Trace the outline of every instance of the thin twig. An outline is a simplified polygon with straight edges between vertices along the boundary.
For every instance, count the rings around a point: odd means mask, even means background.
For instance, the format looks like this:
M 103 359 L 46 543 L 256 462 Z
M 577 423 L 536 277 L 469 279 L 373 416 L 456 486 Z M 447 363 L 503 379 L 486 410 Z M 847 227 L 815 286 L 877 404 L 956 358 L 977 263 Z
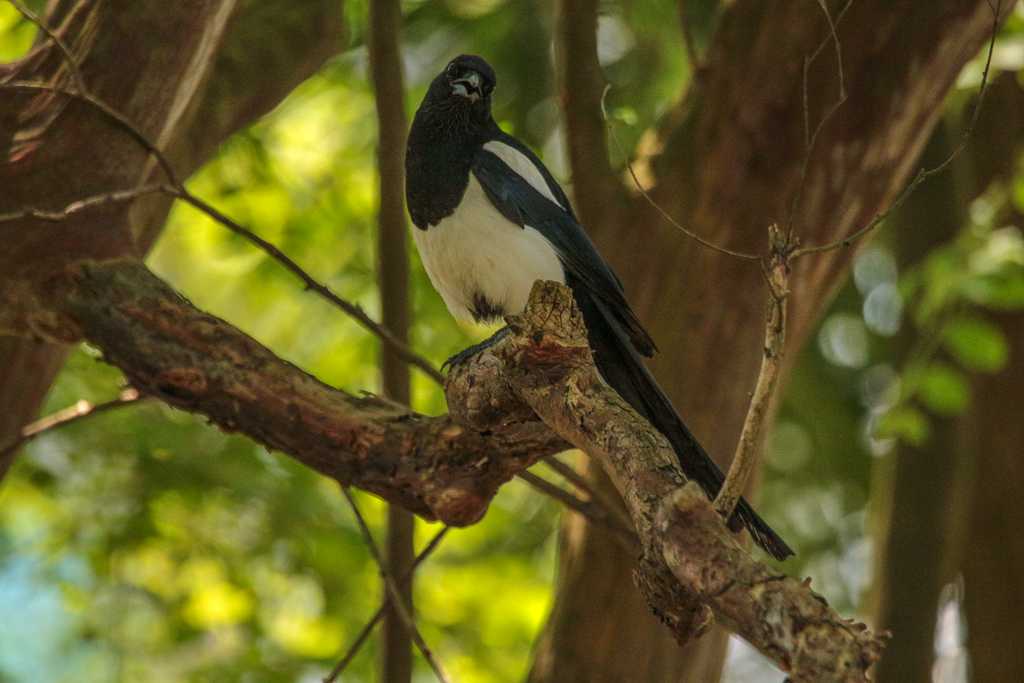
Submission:
M 68 219 L 76 214 L 87 210 L 120 203 L 129 202 L 146 195 L 158 193 L 173 193 L 171 186 L 164 184 L 151 184 L 142 186 L 129 190 L 121 190 L 96 195 L 77 200 L 58 210 L 47 210 L 35 208 L 29 208 L 0 215 L 0 223 L 28 219 L 33 219 L 51 222 L 58 222 Z
M 323 683 L 333 683 L 352 661 L 371 633 L 376 624 L 384 617 L 385 608 L 383 604 L 367 622 L 360 631 L 356 638 L 331 672 L 323 679 Z M 403 577 L 403 580 L 411 576 L 421 563 L 431 555 L 438 546 L 451 527 L 444 526 L 435 534 L 424 548 L 416 557 L 409 569 Z
M 598 488 L 592 485 L 585 477 L 553 455 L 541 461 L 555 472 L 574 485 L 588 496 L 592 502 L 599 504 L 609 516 L 614 517 L 624 528 L 633 530 L 633 523 L 617 499 L 614 499 Z
M 142 398 L 135 388 L 125 388 L 116 398 L 96 404 L 83 399 L 70 406 L 46 416 L 24 426 L 15 440 L 0 450 L 0 477 L 7 471 L 16 452 L 24 445 L 51 430 L 59 428 L 107 411 L 138 402 Z
M 824 0 L 818 0 L 818 4 L 824 14 L 829 27 L 830 33 L 813 53 L 803 61 L 802 76 L 802 107 L 804 134 L 804 150 L 798 187 L 790 204 L 787 226 L 787 240 L 792 241 L 797 230 L 795 218 L 803 197 L 811 158 L 822 130 L 847 100 L 847 96 L 841 46 L 837 31 L 838 23 L 854 1 L 849 0 L 834 21 Z M 828 108 L 815 128 L 813 134 L 810 131 L 810 122 L 808 85 L 809 71 L 810 67 L 830 40 L 834 44 L 837 62 L 838 82 L 838 93 L 836 101 Z
M 370 530 L 348 487 L 342 486 L 341 490 L 353 513 L 365 542 L 377 566 L 390 601 L 390 605 L 409 631 L 415 644 L 436 675 L 437 679 L 443 683 L 447 683 L 447 678 L 416 626 L 413 618 L 406 608 L 399 589 L 394 579 L 388 570 Z
M 577 512 L 593 523 L 611 532 L 613 537 L 621 544 L 624 549 L 632 553 L 637 550 L 635 533 L 631 526 L 624 526 L 599 503 L 595 501 L 584 501 L 562 488 L 528 471 L 521 471 L 515 476 L 539 491 L 558 501 Z
M 43 21 L 40 17 L 18 0 L 6 0 L 30 22 L 37 26 L 60 50 L 78 89 L 81 93 L 86 93 L 87 89 L 77 60 L 69 47 L 56 32 Z
M 993 54 L 1001 16 L 1002 0 L 998 0 L 996 4 L 988 3 L 993 13 L 992 28 L 977 101 L 968 126 L 964 131 L 958 144 L 942 162 L 930 169 L 920 169 L 913 179 L 884 211 L 880 212 L 867 224 L 845 237 L 829 243 L 798 248 L 793 251 L 792 258 L 797 258 L 805 255 L 821 253 L 849 246 L 873 230 L 901 206 L 918 188 L 923 183 L 932 177 L 946 170 L 966 148 L 978 121 L 986 93 Z
M 592 498 L 598 497 L 596 490 L 586 478 L 571 466 L 563 462 L 555 456 L 551 456 L 543 460 L 544 464 Z
M 387 328 L 373 320 L 359 305 L 343 299 L 327 286 L 319 282 L 276 246 L 229 218 L 203 200 L 180 188 L 174 193 L 178 198 L 212 218 L 226 228 L 242 237 L 269 255 L 290 272 L 303 282 L 306 289 L 312 291 L 353 318 L 364 327 L 386 342 L 392 351 L 406 362 L 418 368 L 441 386 L 444 382 L 444 376 L 427 360 L 418 354 L 398 338 Z
M 769 294 L 762 362 L 755 388 L 734 455 L 724 482 L 714 501 L 715 509 L 727 520 L 731 517 L 739 500 L 743 494 L 758 460 L 761 433 L 781 370 L 785 340 L 789 269 L 788 256 L 788 245 L 777 226 L 773 225 L 770 229 L 770 242 L 773 254 L 770 261 L 764 264 L 763 272 L 767 279 Z
M 0 83 L 0 90 L 4 89 L 27 92 L 52 92 L 83 102 L 95 108 L 127 133 L 149 153 L 155 157 L 169 183 L 161 187 L 164 192 L 187 203 L 265 252 L 303 282 L 306 289 L 312 291 L 353 318 L 365 328 L 380 338 L 403 360 L 416 367 L 437 383 L 443 385 L 443 375 L 428 361 L 402 342 L 388 330 L 365 313 L 360 306 L 344 300 L 325 285 L 320 283 L 277 247 L 231 219 L 200 198 L 191 193 L 179 179 L 166 155 L 154 144 L 126 117 L 88 93 L 80 93 L 44 83 L 20 81 L 13 81 L 9 83 Z
M 759 255 L 737 251 L 715 244 L 686 228 L 677 221 L 651 197 L 640 181 L 629 158 L 615 131 L 614 126 L 606 108 L 606 100 L 611 87 L 610 83 L 604 89 L 601 99 L 601 111 L 613 142 L 619 154 L 624 158 L 627 169 L 638 191 L 653 208 L 660 213 L 667 222 L 678 230 L 704 247 L 723 254 L 742 259 L 756 261 L 760 259 Z

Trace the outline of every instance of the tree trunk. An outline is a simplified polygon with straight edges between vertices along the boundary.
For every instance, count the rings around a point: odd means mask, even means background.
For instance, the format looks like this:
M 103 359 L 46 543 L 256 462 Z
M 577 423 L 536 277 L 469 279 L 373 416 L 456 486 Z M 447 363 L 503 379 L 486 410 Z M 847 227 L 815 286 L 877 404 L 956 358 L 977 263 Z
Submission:
M 1021 445 L 1024 441 L 1024 423 L 1021 419 L 1020 390 L 1024 383 L 1024 313 L 998 315 L 998 320 L 1011 345 L 1010 365 L 1000 374 L 979 379 L 975 386 L 974 400 L 968 420 L 967 442 L 974 461 L 974 488 L 967 532 L 968 544 L 963 555 L 963 573 L 965 581 L 964 605 L 966 612 L 971 679 L 980 683 L 1024 680 L 1024 623 L 1020 616 L 1024 608 L 1024 539 L 1021 534 L 1024 523 L 1024 509 L 1019 502 L 1024 480 L 1024 461 L 1021 457 Z
M 596 58 L 571 52 L 589 48 L 586 40 L 563 28 L 563 89 L 576 202 L 584 222 L 625 282 L 629 296 L 662 350 L 651 365 L 692 431 L 723 465 L 735 447 L 761 356 L 765 292 L 757 265 L 711 252 L 680 234 L 633 192 L 621 202 L 609 198 L 607 179 L 585 180 L 607 166 L 599 111 L 600 75 L 594 76 Z M 707 70 L 675 111 L 642 143 L 636 169 L 658 203 L 685 226 L 713 242 L 737 249 L 762 250 L 770 222 L 785 224 L 800 180 L 803 127 L 801 76 L 803 61 L 829 33 L 825 18 L 814 3 L 777 2 L 736 2 L 726 8 L 708 54 Z M 835 240 L 869 222 L 901 188 L 941 112 L 945 96 L 964 64 L 975 55 L 990 33 L 993 14 L 984 0 L 931 2 L 878 0 L 854 3 L 839 28 L 848 101 L 822 133 L 812 157 L 796 228 L 805 244 Z M 632 582 L 633 561 L 593 527 L 569 518 L 563 527 L 556 601 L 537 648 L 531 681 L 612 681 L 629 680 L 718 681 L 725 649 L 724 635 L 717 631 L 680 651 L 650 613 Z M 794 272 L 787 357 L 790 362 L 845 274 L 852 251 L 845 249 L 803 259 Z M 812 129 L 837 95 L 836 59 L 830 45 L 811 68 L 808 89 Z
M 342 3 L 324 0 L 296 4 L 283 0 L 263 0 L 240 3 L 146 2 L 97 3 L 86 0 L 53 1 L 44 21 L 59 32 L 77 58 L 87 87 L 157 138 L 183 179 L 203 164 L 229 135 L 267 112 L 341 47 L 344 29 Z M 67 117 L 49 121 L 37 137 L 67 131 L 70 149 L 76 149 L 92 136 L 98 139 L 92 160 L 107 159 L 106 175 L 93 166 L 88 174 L 67 170 L 66 182 L 52 176 L 43 188 L 26 177 L 19 193 L 8 193 L 10 178 L 25 174 L 26 162 L 11 156 L 14 132 L 29 125 L 19 118 L 23 98 L 6 95 L 7 104 L 0 113 L 0 181 L 6 185 L 0 211 L 46 202 L 48 207 L 61 207 L 88 194 L 126 187 L 112 183 L 110 172 L 127 139 L 124 133 L 87 115 L 89 129 L 72 130 Z M 67 353 L 67 347 L 17 338 L 0 338 L 0 443 L 10 442 L 21 427 L 35 417 Z M 40 42 L 26 59 L 0 67 L 0 80 L 31 80 L 71 86 L 57 50 Z M 146 253 L 158 237 L 171 203 L 165 196 L 139 199 L 124 218 L 133 235 L 132 253 Z M 144 94 L 124 88 L 125 83 L 160 84 Z M 11 224 L 0 228 L 0 233 L 26 230 L 25 225 Z M 147 181 L 161 180 L 160 171 L 150 166 Z M 148 55 L 147 59 L 124 58 L 131 55 Z M 7 468 L 0 462 L 0 479 Z M 11 273 L 0 264 L 0 272 Z
M 378 123 L 378 158 L 380 207 L 378 223 L 378 278 L 382 308 L 382 323 L 403 343 L 407 342 L 410 322 L 409 273 L 404 202 L 404 158 L 407 123 L 405 114 L 403 77 L 400 52 L 401 6 L 399 0 L 380 0 L 370 4 L 369 52 Z M 388 505 L 386 562 L 404 600 L 407 614 L 413 614 L 413 578 L 410 572 L 414 558 L 414 516 L 398 506 Z M 411 635 L 387 598 L 388 607 L 384 615 L 381 678 L 382 683 L 407 683 L 412 680 L 413 667 Z M 410 373 L 406 362 L 381 344 L 381 376 L 384 396 L 404 405 L 410 404 Z

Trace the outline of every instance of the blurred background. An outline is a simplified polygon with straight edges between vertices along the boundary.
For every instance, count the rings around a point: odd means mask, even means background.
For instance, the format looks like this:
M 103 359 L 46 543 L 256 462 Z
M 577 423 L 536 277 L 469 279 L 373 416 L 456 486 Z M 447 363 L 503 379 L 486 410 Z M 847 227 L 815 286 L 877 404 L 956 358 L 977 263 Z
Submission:
M 1024 132 L 1024 14 L 1018 6 L 996 43 L 988 106 L 969 148 L 949 172 L 930 181 L 857 252 L 851 271 L 794 362 L 766 447 L 759 510 L 799 553 L 782 570 L 807 576 L 840 612 L 896 629 L 903 618 L 931 652 L 933 681 L 970 681 L 970 655 L 987 630 L 1024 643 L 1021 623 L 973 624 L 970 600 L 992 591 L 1011 606 L 1024 607 L 1024 545 L 1009 516 L 1024 480 L 1024 237 L 1024 170 L 1019 152 Z M 189 414 L 141 403 L 50 433 L 28 446 L 0 487 L 0 681 L 320 681 L 380 603 L 380 579 L 336 484 L 239 436 L 226 435 Z M 376 314 L 377 122 L 366 47 L 367 2 L 345 3 L 346 48 L 255 124 L 231 137 L 188 183 L 191 190 L 279 247 L 339 293 Z M 522 680 L 532 666 L 534 646 L 554 600 L 560 506 L 515 480 L 504 487 L 481 524 L 453 532 L 416 575 L 415 600 L 421 631 L 455 681 L 486 683 Z M 176 206 L 147 263 L 197 305 L 237 325 L 285 358 L 330 384 L 351 392 L 379 390 L 378 343 L 370 334 L 308 293 L 266 256 L 188 207 Z M 552 62 L 553 11 L 544 3 L 492 0 L 403 1 L 402 50 L 409 117 L 433 75 L 460 51 L 485 54 L 500 76 L 493 109 L 502 126 L 537 149 L 557 177 L 572 186 Z M 602 2 L 596 52 L 613 91 L 609 112 L 625 149 L 633 149 L 693 78 L 673 1 Z M 412 345 L 437 364 L 487 331 L 456 326 L 411 251 Z M 102 401 L 115 396 L 123 379 L 84 345 L 73 352 L 45 402 L 44 414 L 81 400 Z M 983 54 L 962 71 L 923 157 L 937 162 L 958 142 L 981 81 Z M 737 640 L 729 646 L 723 681 L 782 681 L 784 675 Z M 36 30 L 11 7 L 0 1 L 0 61 L 15 60 L 32 45 Z M 715 2 L 691 2 L 691 26 L 698 49 L 708 45 L 720 8 Z M 411 405 L 429 415 L 446 410 L 440 389 L 413 372 Z M 342 680 L 377 681 L 378 640 L 372 638 Z M 382 533 L 386 507 L 370 495 L 358 497 L 376 532 Z M 438 525 L 416 522 L 417 547 L 436 531 Z M 425 663 L 417 660 L 415 681 L 433 680 Z

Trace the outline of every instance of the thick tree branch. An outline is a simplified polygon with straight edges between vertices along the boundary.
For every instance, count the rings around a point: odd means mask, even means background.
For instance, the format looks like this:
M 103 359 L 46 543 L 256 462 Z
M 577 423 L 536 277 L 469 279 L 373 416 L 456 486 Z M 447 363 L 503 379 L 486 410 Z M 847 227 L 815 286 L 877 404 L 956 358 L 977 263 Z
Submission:
M 310 467 L 339 481 L 374 493 L 421 516 L 459 526 L 478 521 L 500 485 L 537 460 L 565 448 L 562 441 L 520 408 L 518 420 L 510 413 L 503 429 L 489 435 L 467 428 L 449 417 L 428 418 L 376 396 L 357 397 L 332 389 L 276 356 L 236 328 L 196 309 L 137 261 L 83 262 L 49 285 L 48 298 L 54 307 L 49 327 L 67 340 L 81 336 L 100 349 L 107 361 L 123 370 L 132 386 L 177 407 L 202 414 L 227 431 L 240 431 L 268 447 L 285 452 Z M 493 409 L 504 411 L 501 401 Z
M 691 483 L 676 491 L 665 501 L 656 518 L 656 533 L 660 535 L 665 560 L 675 576 L 705 604 L 710 606 L 721 623 L 741 636 L 790 675 L 790 680 L 805 683 L 851 682 L 869 681 L 867 671 L 881 656 L 886 639 L 872 633 L 863 624 L 840 618 L 821 596 L 810 590 L 810 579 L 802 581 L 776 573 L 764 564 L 754 561 L 750 555 L 722 525 L 720 517 L 699 488 Z
M 515 394 L 558 435 L 597 459 L 614 482 L 633 520 L 643 549 L 635 577 L 653 609 L 681 640 L 706 625 L 706 610 L 711 609 L 723 623 L 750 642 L 798 681 L 867 681 L 867 668 L 879 657 L 883 642 L 864 628 L 844 621 L 803 583 L 778 575 L 751 558 L 728 530 L 708 499 L 685 483 L 674 452 L 666 440 L 600 379 L 592 360 L 583 322 L 567 288 L 553 283 L 537 283 L 524 315 L 509 319 L 513 334 L 491 349 L 453 370 L 449 388 L 472 384 L 480 397 Z M 498 425 L 494 411 L 480 410 L 464 416 L 478 430 Z M 450 406 L 459 397 L 449 393 Z

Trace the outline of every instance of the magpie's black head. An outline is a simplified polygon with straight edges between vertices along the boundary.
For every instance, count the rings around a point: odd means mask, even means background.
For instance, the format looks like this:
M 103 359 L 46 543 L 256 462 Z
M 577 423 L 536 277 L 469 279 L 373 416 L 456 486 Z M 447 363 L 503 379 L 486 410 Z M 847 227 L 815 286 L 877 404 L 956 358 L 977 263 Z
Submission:
M 436 115 L 447 117 L 449 125 L 462 123 L 471 127 L 488 124 L 491 119 L 491 96 L 496 84 L 496 78 L 493 68 L 482 58 L 475 55 L 460 55 L 449 62 L 445 68 L 432 82 L 424 99 L 422 106 Z

